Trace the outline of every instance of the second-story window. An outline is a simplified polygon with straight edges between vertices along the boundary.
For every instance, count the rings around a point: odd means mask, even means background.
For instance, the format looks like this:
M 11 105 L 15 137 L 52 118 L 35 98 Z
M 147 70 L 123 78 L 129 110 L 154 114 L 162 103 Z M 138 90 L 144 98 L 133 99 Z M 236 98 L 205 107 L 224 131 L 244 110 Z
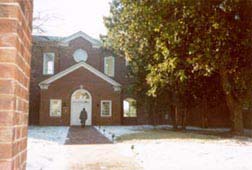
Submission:
M 129 66 L 129 59 L 125 58 L 125 66 Z
M 105 57 L 104 60 L 104 73 L 111 77 L 114 77 L 115 69 L 115 58 L 112 56 L 108 56 L 110 57 Z
M 46 75 L 50 75 L 54 74 L 54 64 L 55 54 L 53 53 L 44 53 L 43 58 L 43 74 Z

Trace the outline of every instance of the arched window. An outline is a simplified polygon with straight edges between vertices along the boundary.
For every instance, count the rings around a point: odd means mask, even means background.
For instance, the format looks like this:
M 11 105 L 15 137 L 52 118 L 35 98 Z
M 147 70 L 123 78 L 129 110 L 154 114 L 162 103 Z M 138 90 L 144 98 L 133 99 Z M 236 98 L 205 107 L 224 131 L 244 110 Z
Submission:
M 131 98 L 128 98 L 124 100 L 123 103 L 124 117 L 137 117 L 137 113 L 136 100 Z

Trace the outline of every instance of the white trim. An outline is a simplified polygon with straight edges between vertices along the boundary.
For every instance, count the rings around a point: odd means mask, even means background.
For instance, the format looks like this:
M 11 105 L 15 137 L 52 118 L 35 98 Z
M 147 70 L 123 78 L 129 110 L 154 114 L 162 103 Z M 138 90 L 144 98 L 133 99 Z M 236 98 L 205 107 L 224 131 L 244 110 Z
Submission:
M 113 86 L 114 88 L 115 93 L 116 92 L 120 92 L 121 90 L 121 86 Z
M 129 97 L 127 98 L 126 98 L 123 100 L 123 117 L 125 117 L 128 118 L 126 117 L 131 118 L 136 118 L 137 116 L 137 103 L 136 99 Z M 125 110 L 125 103 L 124 102 L 128 102 L 129 106 L 128 110 L 129 109 L 130 112 L 130 108 L 134 106 L 130 105 L 133 104 L 129 101 L 134 101 L 136 105 L 135 106 L 135 113 L 136 111 L 135 115 L 131 115 L 133 114 L 131 112 L 129 116 L 126 115 Z
M 48 89 L 49 85 L 47 84 L 41 84 L 40 87 L 41 89 L 46 90 Z
M 85 33 L 81 31 L 78 32 L 73 34 L 68 37 L 67 37 L 61 42 L 62 44 L 60 45 L 67 46 L 68 46 L 69 42 L 79 37 L 81 37 L 86 40 L 90 42 L 91 43 L 93 48 L 100 48 L 102 45 L 100 41 L 94 39 Z
M 74 51 L 76 52 L 73 53 L 73 57 L 75 61 L 76 63 L 77 61 L 77 63 L 82 61 L 86 62 L 88 58 L 88 54 L 86 50 L 84 50 L 81 48 L 78 49 Z
M 49 112 L 50 117 L 57 117 L 55 118 L 60 117 L 62 116 L 62 100 L 60 99 L 50 99 L 50 113 Z M 55 101 L 60 101 L 60 116 L 54 116 L 51 114 L 52 112 L 52 102 Z
M 43 53 L 43 75 L 53 75 L 55 71 L 55 53 L 51 52 L 45 52 L 47 53 Z M 48 66 L 47 64 L 46 66 L 45 59 L 48 55 L 52 55 L 53 59 L 53 73 L 48 74 L 48 72 L 46 74 L 45 70 L 45 66 L 49 67 Z M 48 71 L 48 67 L 47 70 Z
M 100 109 L 100 116 L 103 117 L 111 117 L 112 115 L 112 101 L 110 100 L 101 100 L 100 106 L 101 104 Z M 103 115 L 102 112 L 102 103 L 105 103 L 103 102 L 108 102 L 109 104 L 109 115 Z
M 102 79 L 106 81 L 112 85 L 113 85 L 116 90 L 119 91 L 121 88 L 121 84 L 117 82 L 101 72 L 90 65 L 84 62 L 80 62 L 80 63 L 74 65 L 70 67 L 65 70 L 64 70 L 45 80 L 38 84 L 42 90 L 43 86 L 48 85 L 48 86 L 53 82 L 63 77 L 76 70 L 80 68 L 84 68 L 91 72 Z
M 129 61 L 126 57 L 125 60 L 125 66 L 129 66 Z
M 104 58 L 104 73 L 109 76 L 112 77 L 116 76 L 115 75 L 115 57 L 113 56 L 107 56 L 105 57 Z M 112 59 L 112 74 L 111 75 L 107 72 L 106 67 L 107 60 L 110 60 L 108 59 Z

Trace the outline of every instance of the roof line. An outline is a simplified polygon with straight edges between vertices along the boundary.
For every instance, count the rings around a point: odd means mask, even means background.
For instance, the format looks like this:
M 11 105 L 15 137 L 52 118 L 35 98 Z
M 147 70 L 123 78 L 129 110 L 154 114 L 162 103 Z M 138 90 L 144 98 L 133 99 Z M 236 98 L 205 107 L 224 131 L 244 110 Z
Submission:
M 115 87 L 121 87 L 121 84 L 117 82 L 103 73 L 96 69 L 90 65 L 84 62 L 80 62 L 80 63 L 74 65 L 62 71 L 47 79 L 39 83 L 39 85 L 41 88 L 46 85 L 48 85 L 48 86 L 53 82 L 61 78 L 78 69 L 82 67 L 86 69 L 102 79 L 109 83 Z

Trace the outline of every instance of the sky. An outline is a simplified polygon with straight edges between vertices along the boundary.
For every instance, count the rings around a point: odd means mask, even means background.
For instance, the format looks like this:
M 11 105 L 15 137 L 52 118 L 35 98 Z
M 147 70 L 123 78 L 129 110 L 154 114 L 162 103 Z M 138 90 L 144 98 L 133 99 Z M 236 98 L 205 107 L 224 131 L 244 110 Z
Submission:
M 103 16 L 109 16 L 109 3 L 112 0 L 34 0 L 34 17 L 39 16 L 43 19 L 35 20 L 33 24 L 39 24 L 43 23 L 42 26 L 43 30 L 45 30 L 45 33 L 39 33 L 35 31 L 32 33 L 35 34 L 57 36 L 68 36 L 78 31 L 82 31 L 91 36 L 99 40 L 99 35 L 103 34 L 104 35 L 107 31 L 103 23 Z

